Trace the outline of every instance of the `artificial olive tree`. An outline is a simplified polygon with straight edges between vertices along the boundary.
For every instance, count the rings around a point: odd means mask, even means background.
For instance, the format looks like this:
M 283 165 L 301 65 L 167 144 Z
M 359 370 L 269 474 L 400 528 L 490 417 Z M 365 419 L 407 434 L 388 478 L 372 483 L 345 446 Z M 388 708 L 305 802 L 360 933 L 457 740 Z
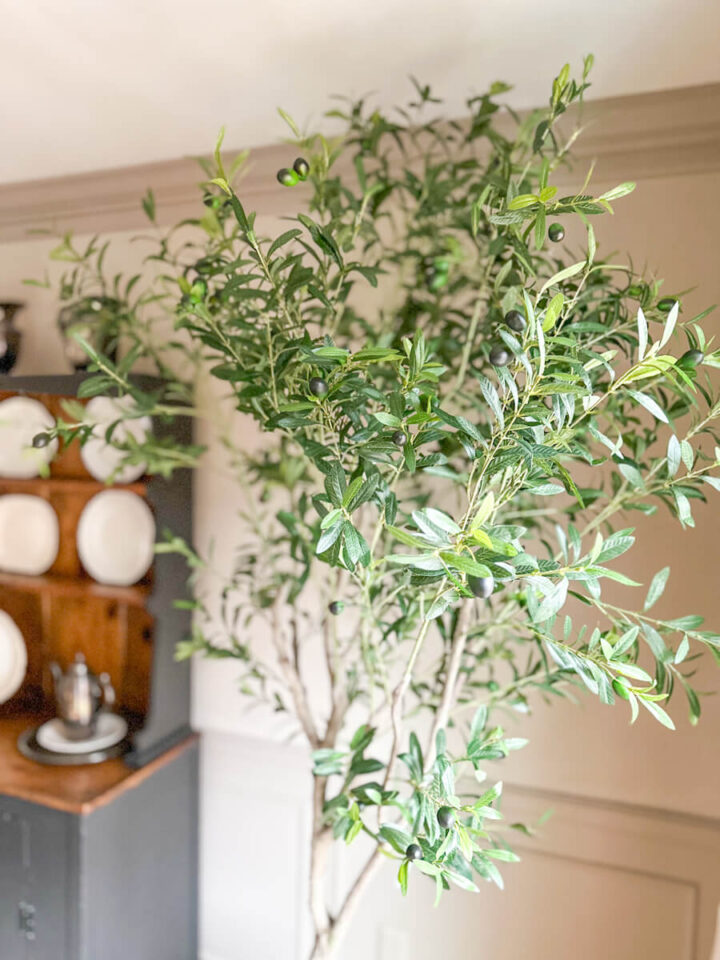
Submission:
M 217 149 L 206 170 L 199 219 L 163 235 L 151 259 L 163 273 L 146 286 L 135 278 L 113 290 L 125 302 L 125 357 L 115 364 L 90 349 L 93 365 L 81 394 L 118 393 L 134 397 L 137 416 L 200 415 L 179 369 L 198 371 L 222 387 L 238 417 L 254 421 L 263 433 L 260 453 L 224 436 L 248 523 L 234 566 L 214 596 L 197 591 L 194 635 L 179 645 L 179 657 L 198 653 L 237 660 L 243 694 L 293 716 L 312 753 L 313 812 L 310 899 L 315 932 L 313 960 L 329 957 L 376 865 L 394 866 L 403 894 L 411 879 L 476 892 L 483 881 L 502 882 L 497 864 L 517 859 L 499 808 L 501 787 L 482 783 L 523 740 L 506 736 L 498 720 L 511 713 L 521 718 L 537 700 L 584 688 L 607 706 L 622 700 L 634 720 L 642 710 L 672 728 L 665 704 L 680 686 L 696 721 L 701 703 L 689 680 L 691 653 L 707 648 L 720 660 L 720 641 L 694 614 L 663 621 L 651 612 L 669 577 L 666 565 L 626 607 L 606 595 L 608 582 L 638 587 L 614 562 L 634 545 L 631 512 L 668 508 L 682 526 L 692 526 L 691 502 L 720 487 L 715 427 L 720 401 L 705 369 L 720 365 L 696 317 L 681 318 L 681 304 L 617 257 L 609 264 L 598 253 L 592 221 L 633 188 L 627 183 L 596 197 L 578 171 L 578 192 L 560 197 L 553 181 L 577 132 L 560 133 L 562 116 L 587 88 L 589 58 L 578 81 L 564 68 L 554 82 L 548 107 L 520 118 L 498 106 L 503 84 L 468 100 L 465 120 L 435 119 L 437 100 L 420 85 L 407 108 L 386 114 L 361 101 L 332 112 L 345 129 L 336 139 L 293 131 L 287 166 L 276 174 L 291 204 L 297 183 L 307 181 L 304 207 L 278 236 L 263 235 Z M 353 844 L 363 834 L 371 852 L 344 901 L 329 908 L 323 877 L 332 843 Z M 197 462 L 203 449 L 167 443 L 161 433 L 146 443 L 125 440 L 126 457 L 164 473 Z M 67 236 L 55 255 L 76 261 L 64 284 L 103 274 L 98 242 L 78 253 Z M 177 337 L 154 341 L 148 316 L 171 304 Z M 132 376 L 138 360 L 151 356 L 164 380 L 144 390 Z M 57 433 L 82 439 L 91 429 L 76 406 Z M 206 560 L 171 535 L 158 549 L 183 551 L 196 578 Z M 566 226 L 577 221 L 586 239 L 581 254 L 563 245 Z M 317 643 L 324 652 L 323 677 L 310 676 L 308 652 Z M 154 224 L 154 200 L 149 193 L 143 205 Z

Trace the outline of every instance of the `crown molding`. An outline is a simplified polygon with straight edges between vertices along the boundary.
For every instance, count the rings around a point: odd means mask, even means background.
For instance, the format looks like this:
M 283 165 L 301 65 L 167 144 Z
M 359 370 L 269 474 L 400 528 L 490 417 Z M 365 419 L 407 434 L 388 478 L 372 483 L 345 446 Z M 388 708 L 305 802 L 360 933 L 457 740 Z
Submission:
M 573 150 L 574 166 L 555 171 L 554 182 L 560 186 L 579 186 L 591 162 L 595 163 L 594 183 L 702 174 L 720 169 L 720 83 L 589 101 L 584 106 L 581 122 L 584 129 Z M 166 224 L 197 215 L 199 168 L 192 158 L 179 159 L 31 181 L 0 184 L 0 243 L 28 239 L 38 230 L 71 230 L 77 233 L 108 232 L 138 229 L 147 224 L 139 202 L 150 185 L 155 193 L 159 223 Z M 253 149 L 249 168 L 242 182 L 242 195 L 248 206 L 263 214 L 287 213 L 287 194 L 272 175 L 277 168 L 287 164 L 288 147 L 276 144 Z M 298 186 L 295 196 L 304 190 Z

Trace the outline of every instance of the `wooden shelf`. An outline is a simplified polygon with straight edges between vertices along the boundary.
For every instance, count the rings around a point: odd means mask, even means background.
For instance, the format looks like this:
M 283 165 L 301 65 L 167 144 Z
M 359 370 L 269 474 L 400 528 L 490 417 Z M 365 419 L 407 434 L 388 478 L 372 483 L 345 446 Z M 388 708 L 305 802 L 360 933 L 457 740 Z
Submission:
M 141 497 L 147 497 L 147 484 L 142 481 L 126 484 L 110 484 L 90 477 L 56 476 L 52 475 L 44 477 L 20 478 L 8 477 L 0 475 L 0 487 L 3 493 L 27 493 L 31 494 L 53 489 L 73 493 L 92 494 L 109 490 L 123 490 L 131 492 Z
M 197 734 L 190 736 L 139 770 L 131 770 L 120 758 L 92 766 L 58 767 L 44 766 L 22 756 L 17 749 L 17 738 L 23 731 L 47 718 L 26 715 L 19 717 L 0 719 L 0 795 L 16 798 L 72 814 L 83 815 L 111 802 L 122 793 L 137 786 L 159 769 L 177 757 L 198 740 Z
M 89 579 L 80 579 L 55 575 L 31 576 L 7 573 L 0 571 L 0 585 L 13 589 L 46 594 L 58 594 L 68 596 L 94 596 L 117 600 L 136 606 L 143 605 L 151 592 L 151 586 L 141 583 L 129 586 L 117 586 L 101 584 Z

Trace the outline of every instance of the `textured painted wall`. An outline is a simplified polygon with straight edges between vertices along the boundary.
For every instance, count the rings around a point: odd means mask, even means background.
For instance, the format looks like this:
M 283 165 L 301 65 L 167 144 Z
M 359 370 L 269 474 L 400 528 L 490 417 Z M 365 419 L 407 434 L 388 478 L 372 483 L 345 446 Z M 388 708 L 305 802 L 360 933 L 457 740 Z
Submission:
M 306 928 L 303 882 L 307 812 L 305 789 L 306 761 L 301 747 L 288 743 L 288 722 L 273 716 L 269 735 L 264 713 L 248 710 L 236 691 L 236 670 L 230 662 L 198 661 L 194 667 L 194 721 L 208 735 L 204 754 L 202 899 L 204 960 L 300 960 Z M 502 775 L 517 784 L 715 817 L 720 786 L 717 743 L 720 726 L 720 698 L 708 698 L 698 729 L 684 722 L 684 706 L 678 703 L 679 730 L 673 735 L 643 716 L 631 732 L 623 705 L 612 711 L 589 699 L 578 709 L 562 702 L 550 709 L 541 704 L 525 730 L 532 744 L 507 762 Z M 427 909 L 428 890 L 418 889 L 405 905 L 390 899 L 390 877 L 380 878 L 355 928 L 343 960 L 364 956 L 385 960 L 430 956 L 440 943 L 455 960 L 488 956 L 511 960 L 530 949 L 522 926 L 502 941 L 492 931 L 500 910 L 507 910 L 508 923 L 518 910 L 549 942 L 558 936 L 563 915 L 602 895 L 609 917 L 631 898 L 639 910 L 637 921 L 623 920 L 626 936 L 633 937 L 633 921 L 658 941 L 657 958 L 690 957 L 672 938 L 683 936 L 670 921 L 656 922 L 673 890 L 651 885 L 638 895 L 624 876 L 619 879 L 591 868 L 566 870 L 544 864 L 530 855 L 523 874 L 505 900 L 492 891 L 477 898 L 454 894 L 437 914 Z M 660 179 L 643 182 L 633 196 L 618 205 L 616 217 L 599 220 L 597 230 L 603 249 L 631 249 L 636 259 L 666 278 L 671 293 L 699 285 L 686 303 L 699 308 L 720 299 L 716 236 L 720 174 L 704 174 L 687 179 Z M 682 532 L 676 522 L 661 514 L 652 520 L 631 518 L 643 532 L 642 544 L 627 557 L 625 571 L 646 583 L 657 569 L 669 562 L 674 572 L 661 610 L 702 612 L 715 627 L 720 621 L 716 590 L 720 502 L 698 508 L 696 530 Z M 25 299 L 23 357 L 18 373 L 47 373 L 63 371 L 61 345 L 53 324 L 55 305 L 49 293 L 21 285 L 22 277 L 42 275 L 49 243 L 42 239 L 0 246 L 0 298 Z M 215 449 L 199 473 L 195 509 L 197 541 L 202 546 L 214 541 L 218 562 L 228 561 L 242 529 L 233 519 L 240 497 L 224 472 L 220 453 Z M 540 957 L 603 959 L 607 954 L 591 917 L 576 941 L 558 940 L 557 951 Z M 131 269 L 143 255 L 127 234 L 118 234 L 113 256 L 118 269 Z M 467 937 L 462 944 L 445 944 L 441 918 L 461 913 Z M 255 738 L 273 737 L 271 764 L 264 763 Z M 720 673 L 709 669 L 707 686 L 718 685 Z M 248 863 L 257 871 L 252 882 L 242 878 Z M 257 442 L 251 429 L 242 435 L 248 444 Z M 274 827 L 279 811 L 287 815 L 281 828 Z M 648 896 L 654 905 L 653 912 L 644 907 Z

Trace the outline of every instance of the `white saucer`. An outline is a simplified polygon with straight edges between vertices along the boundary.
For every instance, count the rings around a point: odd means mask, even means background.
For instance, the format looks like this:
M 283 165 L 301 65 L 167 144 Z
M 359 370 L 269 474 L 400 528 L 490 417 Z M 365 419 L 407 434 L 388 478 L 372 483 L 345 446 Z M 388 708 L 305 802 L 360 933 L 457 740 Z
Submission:
M 37 730 L 36 737 L 38 744 L 45 749 L 56 753 L 75 754 L 83 754 L 113 746 L 124 738 L 127 732 L 127 722 L 117 714 L 102 712 L 98 715 L 96 733 L 91 737 L 81 741 L 69 740 L 65 734 L 62 722 L 59 718 L 55 718 L 41 725 Z
M 29 478 L 38 476 L 53 458 L 57 450 L 57 440 L 52 440 L 47 446 L 33 449 L 32 442 L 35 436 L 52 428 L 55 424 L 54 418 L 43 404 L 36 400 L 22 396 L 14 396 L 0 402 L 0 476 L 16 478 Z
M 59 525 L 57 516 L 51 505 L 40 497 L 24 494 L 8 494 L 0 497 L 0 569 L 7 572 L 35 576 L 45 573 L 55 561 L 59 546 Z
M 121 444 L 131 437 L 140 442 L 144 441 L 152 430 L 152 419 L 147 416 L 123 420 L 134 408 L 134 402 L 131 397 L 116 398 L 97 396 L 90 400 L 85 408 L 87 420 L 95 423 L 93 434 L 81 447 L 81 458 L 88 472 L 97 480 L 124 484 L 131 483 L 143 475 L 146 469 L 146 464 L 123 464 L 125 453 L 113 444 Z M 112 433 L 110 444 L 105 439 L 105 432 L 113 423 L 117 423 Z
M 0 609 L 0 704 L 6 702 L 14 695 L 23 683 L 27 667 L 27 651 L 23 636 L 14 620 L 4 611 Z
M 108 490 L 95 495 L 86 505 L 80 517 L 77 528 L 77 545 L 80 559 L 87 573 L 100 584 L 127 586 L 135 583 L 142 578 L 152 564 L 154 554 L 155 524 L 151 510 L 143 499 L 130 491 L 118 490 Z

